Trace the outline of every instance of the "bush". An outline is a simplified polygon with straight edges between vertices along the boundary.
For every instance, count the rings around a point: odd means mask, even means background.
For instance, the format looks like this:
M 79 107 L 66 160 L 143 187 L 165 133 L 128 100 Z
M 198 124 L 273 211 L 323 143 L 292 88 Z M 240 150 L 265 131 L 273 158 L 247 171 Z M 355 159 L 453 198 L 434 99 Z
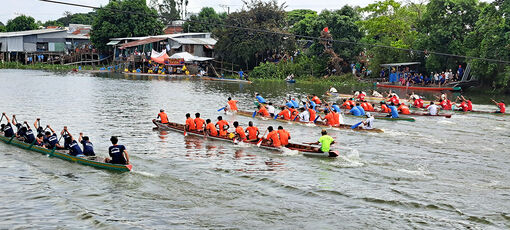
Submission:
M 254 78 L 271 79 L 269 78 L 284 79 L 289 75 L 294 74 L 295 78 L 297 79 L 309 76 L 320 77 L 325 76 L 326 65 L 327 61 L 320 58 L 316 56 L 309 57 L 304 55 L 301 55 L 293 60 L 281 61 L 277 63 L 267 62 L 261 63 L 250 72 L 250 78 Z

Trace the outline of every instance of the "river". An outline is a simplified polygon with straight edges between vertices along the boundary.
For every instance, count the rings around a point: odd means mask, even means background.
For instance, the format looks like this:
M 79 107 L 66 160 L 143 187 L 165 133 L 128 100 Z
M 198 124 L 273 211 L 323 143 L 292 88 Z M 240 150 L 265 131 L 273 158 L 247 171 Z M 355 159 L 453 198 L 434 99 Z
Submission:
M 454 228 L 503 229 L 510 227 L 510 133 L 510 116 L 478 115 L 455 115 L 451 118 L 416 117 L 416 122 L 376 121 L 375 127 L 384 129 L 384 133 L 367 133 L 327 129 L 338 142 L 333 148 L 341 152 L 339 159 L 308 158 L 290 151 L 282 154 L 245 145 L 234 146 L 226 143 L 169 132 L 155 132 L 151 121 L 163 107 L 172 121 L 184 123 L 184 114 L 200 112 L 203 118 L 214 119 L 221 114 L 230 123 L 237 119 L 245 127 L 251 118 L 218 113 L 229 95 L 238 100 L 240 109 L 253 110 L 253 93 L 259 92 L 271 101 L 281 100 L 289 95 L 324 92 L 326 88 L 319 86 L 266 83 L 248 85 L 207 81 L 150 79 L 139 80 L 135 77 L 96 75 L 85 73 L 60 73 L 26 70 L 0 70 L 1 113 L 16 114 L 19 121 L 28 121 L 31 125 L 39 116 L 43 125 L 50 124 L 58 131 L 66 124 L 73 135 L 83 132 L 89 136 L 99 154 L 106 155 L 110 135 L 118 135 L 130 154 L 133 171 L 129 173 L 114 173 L 53 158 L 0 143 L 0 229 L 93 229 L 331 229 L 450 229 Z M 320 134 L 319 128 L 268 121 L 253 120 L 258 127 L 283 125 L 291 134 L 293 143 L 316 141 Z M 475 109 L 495 110 L 494 105 L 475 105 Z M 487 98 L 474 95 L 473 101 L 487 102 Z M 352 124 L 359 120 L 347 117 L 345 123 Z

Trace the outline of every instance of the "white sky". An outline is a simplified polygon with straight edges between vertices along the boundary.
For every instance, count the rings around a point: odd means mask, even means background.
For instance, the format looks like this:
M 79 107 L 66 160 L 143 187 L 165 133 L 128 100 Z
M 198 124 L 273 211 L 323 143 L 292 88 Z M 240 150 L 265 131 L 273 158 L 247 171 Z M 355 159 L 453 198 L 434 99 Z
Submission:
M 52 3 L 42 2 L 38 0 L 0 0 L 1 5 L 0 10 L 0 21 L 6 24 L 7 20 L 11 19 L 21 14 L 29 15 L 40 21 L 54 20 L 63 16 L 64 11 L 69 11 L 73 13 L 86 12 L 92 11 L 90 9 L 72 6 L 60 5 Z M 337 9 L 346 4 L 364 6 L 377 1 L 373 0 L 357 0 L 357 1 L 341 0 L 277 0 L 281 3 L 286 2 L 287 10 L 300 9 L 310 9 L 318 11 L 325 9 Z M 201 8 L 206 6 L 215 8 L 216 10 L 221 12 L 226 11 L 226 7 L 222 7 L 221 5 L 230 6 L 230 11 L 232 12 L 242 7 L 242 0 L 189 0 L 188 12 L 199 12 Z M 109 0 L 58 0 L 61 1 L 87 5 L 98 6 L 107 4 Z M 422 0 L 412 0 L 415 1 L 424 1 Z M 484 0 L 488 2 L 493 0 Z

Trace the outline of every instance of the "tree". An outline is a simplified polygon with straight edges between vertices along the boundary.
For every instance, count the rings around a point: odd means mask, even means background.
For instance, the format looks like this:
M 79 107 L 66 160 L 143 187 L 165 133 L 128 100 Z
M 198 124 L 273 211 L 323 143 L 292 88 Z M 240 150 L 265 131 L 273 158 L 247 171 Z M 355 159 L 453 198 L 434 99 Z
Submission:
M 245 2 L 245 6 L 241 11 L 229 14 L 224 23 L 226 26 L 215 31 L 215 35 L 219 38 L 215 48 L 215 50 L 219 56 L 229 62 L 232 62 L 240 65 L 247 69 L 251 69 L 259 63 L 273 56 L 283 56 L 295 50 L 295 43 L 293 38 L 278 33 L 287 33 L 284 29 L 286 23 L 285 16 L 284 5 L 278 5 L 276 0 L 265 2 L 258 0 L 253 0 L 250 2 Z M 271 31 L 276 33 L 259 32 L 258 30 L 265 31 Z
M 13 19 L 8 20 L 6 27 L 7 32 L 22 31 L 29 30 L 33 30 L 37 29 L 37 25 L 34 18 L 29 16 L 21 15 Z
M 6 32 L 6 28 L 4 24 L 1 22 L 0 23 L 0 32 Z
M 221 13 L 219 14 L 215 12 L 214 8 L 210 7 L 203 7 L 198 15 L 192 15 L 187 22 L 183 23 L 183 30 L 191 32 L 213 32 L 215 28 L 218 28 L 223 22 L 228 15 L 225 13 Z
M 49 20 L 41 24 L 44 27 L 52 26 L 65 27 L 63 26 L 65 25 L 60 22 L 56 20 Z
M 431 0 L 427 6 L 426 11 L 417 29 L 420 34 L 417 42 L 420 49 L 425 50 L 462 55 L 466 53 L 466 48 L 463 43 L 466 36 L 474 30 L 479 15 L 478 0 Z M 452 69 L 460 64 L 464 63 L 464 60 L 456 58 L 431 54 L 426 60 L 426 66 L 428 70 L 441 71 L 447 68 Z
M 287 18 L 288 26 L 291 27 L 297 23 L 298 22 L 306 18 L 307 17 L 312 17 L 317 16 L 317 12 L 312 10 L 306 9 L 296 9 L 298 10 L 294 10 L 287 12 Z
M 72 14 L 71 12 L 67 11 L 64 13 L 64 17 L 57 19 L 55 24 L 60 25 L 67 26 L 70 24 L 83 24 L 90 25 L 93 23 L 96 13 L 94 12 L 84 13 L 80 13 Z
M 384 0 L 369 5 L 363 8 L 359 9 L 360 13 L 366 15 L 365 19 L 358 22 L 362 29 L 366 35 L 362 42 L 377 45 L 382 45 L 397 48 L 402 48 L 406 49 L 413 48 L 418 35 L 416 29 L 425 9 L 425 5 L 415 4 L 404 5 L 394 0 Z M 390 48 L 376 47 L 367 47 L 367 52 L 370 57 L 370 69 L 375 72 L 379 69 L 380 64 L 391 62 L 406 62 L 419 59 L 419 55 L 405 51 Z
M 96 47 L 102 50 L 109 48 L 106 45 L 110 38 L 121 37 L 146 36 L 151 35 L 157 35 L 162 33 L 163 25 L 158 19 L 156 10 L 148 8 L 145 0 L 120 0 L 116 1 L 110 1 L 105 7 L 96 10 L 97 15 L 92 23 L 91 40 Z
M 162 18 L 163 23 L 168 24 L 170 24 L 172 21 L 180 19 L 180 12 L 177 7 L 177 4 L 175 0 L 164 0 L 161 2 L 163 3 L 158 5 L 158 10 Z

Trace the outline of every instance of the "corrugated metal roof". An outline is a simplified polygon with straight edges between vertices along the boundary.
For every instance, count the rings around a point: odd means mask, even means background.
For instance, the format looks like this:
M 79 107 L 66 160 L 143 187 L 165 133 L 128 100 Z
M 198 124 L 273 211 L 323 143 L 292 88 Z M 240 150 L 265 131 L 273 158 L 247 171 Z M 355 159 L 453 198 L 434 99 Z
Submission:
M 379 66 L 386 67 L 401 66 L 415 65 L 420 64 L 422 63 L 419 62 L 409 62 L 405 63 L 396 63 L 382 64 Z
M 32 30 L 24 31 L 10 32 L 6 32 L 0 33 L 0 37 L 11 37 L 24 36 L 42 34 L 49 33 L 62 32 L 67 31 L 64 29 L 42 29 L 38 30 Z
M 79 34 L 70 34 L 68 33 L 66 37 L 66 38 L 73 39 L 84 39 L 88 40 L 91 39 L 87 36 Z
M 181 44 L 201 45 L 215 45 L 217 41 L 215 39 L 209 38 L 170 38 L 173 40 Z
M 162 41 L 160 40 L 165 40 L 166 38 L 151 37 L 146 39 L 131 42 L 123 44 L 120 48 L 121 49 L 130 48 L 128 47 L 133 47 L 141 45 L 148 44 L 155 42 Z
M 139 40 L 146 39 L 151 37 L 166 38 L 179 38 L 185 36 L 198 36 L 203 35 L 207 37 L 209 37 L 211 33 L 182 33 L 178 34 L 168 34 L 152 36 L 134 37 L 113 38 L 110 38 L 110 40 Z

